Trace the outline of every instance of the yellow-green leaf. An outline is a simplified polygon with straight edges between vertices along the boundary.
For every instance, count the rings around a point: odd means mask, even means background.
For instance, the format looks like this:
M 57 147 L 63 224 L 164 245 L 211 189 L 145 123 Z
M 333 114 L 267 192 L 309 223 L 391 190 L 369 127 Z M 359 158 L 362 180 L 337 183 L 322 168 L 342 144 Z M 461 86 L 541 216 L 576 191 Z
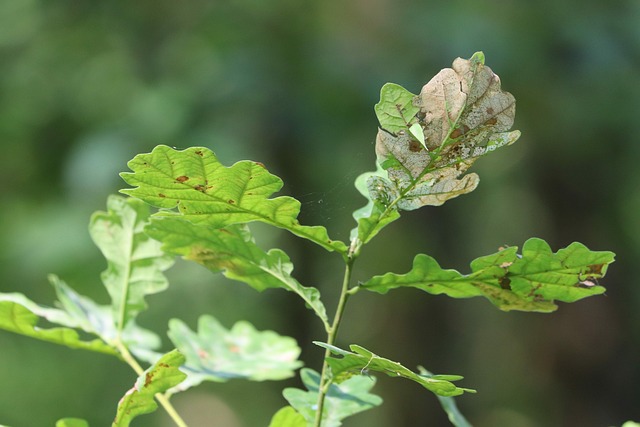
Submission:
M 178 214 L 194 223 L 220 229 L 228 225 L 258 221 L 288 230 L 294 234 L 314 242 L 327 250 L 345 254 L 347 248 L 343 242 L 330 239 L 325 228 L 320 226 L 302 226 L 297 219 L 300 209 L 300 202 L 291 197 L 284 196 L 269 198 L 272 194 L 280 190 L 283 184 L 281 179 L 269 173 L 262 163 L 250 161 L 240 161 L 229 167 L 222 165 L 212 151 L 203 147 L 194 147 L 179 151 L 163 145 L 154 148 L 151 153 L 137 155 L 128 164 L 133 173 L 121 173 L 122 178 L 135 188 L 125 189 L 121 191 L 160 208 L 177 209 Z

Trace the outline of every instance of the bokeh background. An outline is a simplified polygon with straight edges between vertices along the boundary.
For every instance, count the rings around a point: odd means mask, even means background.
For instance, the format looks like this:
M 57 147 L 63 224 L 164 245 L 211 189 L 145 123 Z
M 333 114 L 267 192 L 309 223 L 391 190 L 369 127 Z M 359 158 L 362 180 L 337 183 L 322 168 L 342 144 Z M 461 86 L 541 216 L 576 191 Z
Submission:
M 615 250 L 618 259 L 603 282 L 608 294 L 562 306 L 555 314 L 502 313 L 483 300 L 452 300 L 409 290 L 382 295 L 359 293 L 351 302 L 338 344 L 357 343 L 412 368 L 420 364 L 435 372 L 465 375 L 461 385 L 480 391 L 457 400 L 473 426 L 618 426 L 628 419 L 640 420 L 640 292 L 637 269 L 640 265 L 640 141 L 637 130 L 640 110 L 640 2 L 633 0 L 452 1 L 448 2 L 369 0 L 306 2 L 291 0 L 170 1 L 2 0 L 0 6 L 0 292 L 23 292 L 40 303 L 51 304 L 54 294 L 45 277 L 53 271 L 82 292 L 106 303 L 98 275 L 106 266 L 86 231 L 91 212 L 104 209 L 106 196 L 125 186 L 118 176 L 130 158 L 161 143 L 181 148 L 196 145 L 212 148 L 227 165 L 244 158 L 260 161 L 286 182 L 283 192 L 303 201 L 302 223 L 327 225 L 332 237 L 347 240 L 353 224 L 351 212 L 365 203 L 352 186 L 355 176 L 374 168 L 375 104 L 385 81 L 399 83 L 414 93 L 451 60 L 483 50 L 490 65 L 517 100 L 516 126 L 524 134 L 518 143 L 475 163 L 482 182 L 476 191 L 437 207 L 406 213 L 367 247 L 356 269 L 358 281 L 387 271 L 406 272 L 418 251 L 435 256 L 443 266 L 468 272 L 468 262 L 505 244 L 520 245 L 531 235 L 546 239 L 555 250 L 577 240 L 596 250 Z M 0 422 L 12 426 L 50 426 L 65 415 L 85 418 L 96 426 L 110 425 L 118 400 L 135 379 L 128 367 L 110 358 L 38 342 L 0 331 Z M 271 290 L 262 294 L 180 261 L 168 274 L 173 285 L 167 292 L 146 298 L 152 308 L 141 316 L 140 323 L 164 335 L 168 319 L 179 316 L 194 327 L 199 314 L 211 313 L 229 327 L 240 318 L 299 339 L 306 365 L 318 369 L 322 352 L 309 341 L 323 339 L 318 321 L 289 293 Z M 272 414 L 284 404 L 281 388 L 300 385 L 296 378 L 284 382 L 207 384 L 173 399 L 192 426 L 250 427 L 267 425 Z M 345 421 L 344 426 L 444 426 L 449 425 L 433 395 L 406 381 L 380 377 L 374 390 L 386 400 L 384 406 Z M 285 248 L 296 264 L 296 277 L 305 284 L 319 287 L 330 303 L 343 274 L 339 258 L 281 232 L 258 227 L 264 246 Z M 137 421 L 136 425 L 170 426 L 168 418 L 160 411 Z

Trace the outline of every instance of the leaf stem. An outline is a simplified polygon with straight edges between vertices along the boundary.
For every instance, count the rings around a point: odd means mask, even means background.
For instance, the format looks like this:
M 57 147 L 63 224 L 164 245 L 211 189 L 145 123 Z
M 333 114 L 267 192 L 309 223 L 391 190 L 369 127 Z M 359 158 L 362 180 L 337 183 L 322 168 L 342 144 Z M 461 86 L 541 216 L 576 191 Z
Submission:
M 346 261 L 345 273 L 336 312 L 330 329 L 328 333 L 327 344 L 334 345 L 347 301 L 350 295 L 349 290 L 349 286 L 351 279 L 353 264 L 356 258 L 350 253 Z M 318 397 L 316 407 L 316 414 L 314 427 L 320 427 L 322 423 L 324 402 L 328 389 L 332 382 L 328 374 L 329 367 L 327 361 L 331 353 L 327 347 L 324 356 L 319 387 L 318 388 Z
M 178 427 L 188 427 L 184 420 L 183 420 L 170 402 L 168 397 L 164 394 L 158 393 L 154 397 L 156 399 Z M 117 339 L 114 344 L 117 349 L 124 360 L 136 373 L 139 376 L 143 374 L 144 370 L 130 352 L 124 343 L 119 339 Z

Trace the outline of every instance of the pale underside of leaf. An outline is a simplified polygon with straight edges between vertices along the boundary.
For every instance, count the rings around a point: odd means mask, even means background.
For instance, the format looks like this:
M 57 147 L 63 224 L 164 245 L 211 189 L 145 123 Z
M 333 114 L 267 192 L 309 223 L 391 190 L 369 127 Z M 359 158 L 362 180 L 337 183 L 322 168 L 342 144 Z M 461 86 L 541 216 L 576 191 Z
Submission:
M 161 243 L 152 239 L 142 231 L 150 218 L 149 206 L 137 199 L 114 196 L 110 196 L 107 203 L 107 211 L 93 213 L 89 229 L 92 238 L 107 260 L 108 268 L 101 275 L 104 284 L 112 300 L 112 307 L 117 328 L 121 331 L 125 328 L 128 322 L 147 307 L 144 296 L 165 290 L 169 285 L 162 272 L 173 264 L 173 257 L 164 254 L 160 249 Z
M 294 371 L 303 364 L 297 360 L 301 350 L 293 338 L 281 336 L 272 331 L 257 331 L 249 322 L 239 321 L 228 331 L 212 316 L 204 315 L 199 318 L 197 334 L 190 330 L 185 323 L 177 319 L 172 319 L 169 323 L 169 338 L 187 359 L 182 369 L 189 377 L 173 391 L 182 391 L 199 384 L 203 381 L 225 382 L 233 378 L 257 381 L 286 379 L 294 375 Z
M 42 340 L 74 348 L 93 351 L 120 356 L 114 344 L 116 338 L 128 346 L 130 351 L 135 352 L 154 350 L 160 346 L 160 338 L 152 332 L 138 326 L 134 320 L 129 321 L 125 329 L 118 334 L 111 306 L 97 304 L 92 300 L 77 293 L 63 281 L 54 275 L 50 275 L 49 279 L 54 288 L 58 298 L 55 303 L 59 308 L 46 307 L 33 302 L 23 295 L 18 293 L 4 294 L 0 293 L 0 303 L 12 303 L 16 305 L 10 310 L 4 311 L 0 320 L 0 328 L 8 330 Z M 37 326 L 38 318 L 60 327 L 46 329 Z M 81 337 L 82 332 L 99 338 L 90 341 Z
M 343 254 L 348 250 L 343 242 L 330 240 L 325 228 L 320 226 L 302 226 L 297 219 L 300 209 L 300 202 L 293 198 L 285 196 L 270 198 L 271 195 L 279 191 L 283 184 L 280 178 L 269 173 L 261 163 L 249 161 L 238 162 L 228 168 L 222 165 L 212 151 L 203 147 L 194 147 L 179 151 L 160 144 L 151 153 L 138 155 L 127 164 L 133 173 L 121 173 L 122 178 L 135 188 L 120 190 L 126 194 L 139 198 L 156 207 L 171 209 L 177 208 L 179 215 L 194 223 L 220 229 L 228 225 L 258 221 L 282 228 L 311 241 L 330 251 L 336 251 Z
M 363 376 L 356 376 L 338 384 L 331 384 L 327 392 L 323 409 L 322 427 L 337 427 L 342 425 L 342 420 L 348 417 L 382 404 L 382 398 L 368 392 L 375 384 L 375 378 Z M 283 391 L 283 395 L 294 409 L 307 421 L 308 425 L 312 426 L 317 413 L 316 406 L 320 381 L 320 374 L 308 368 L 302 368 L 301 373 L 301 378 L 308 391 L 289 387 Z
M 597 280 L 603 277 L 606 273 L 608 265 L 614 261 L 614 254 L 606 251 L 598 252 L 589 250 L 581 243 L 574 243 L 556 253 L 552 252 L 548 244 L 542 240 L 533 238 L 524 243 L 522 255 L 517 255 L 517 247 L 508 247 L 495 254 L 476 259 L 471 263 L 472 273 L 465 276 L 455 270 L 442 269 L 433 258 L 422 254 L 416 256 L 411 270 L 403 276 L 393 273 L 377 276 L 362 284 L 362 288 L 381 293 L 400 287 L 414 287 L 435 295 L 444 294 L 454 298 L 466 298 L 478 296 L 484 296 L 500 309 L 505 311 L 514 310 L 547 312 L 554 311 L 557 307 L 554 301 L 573 302 L 586 297 L 604 293 L 605 289 L 597 284 Z
M 153 332 L 137 325 L 135 319 L 130 319 L 123 330 L 118 330 L 111 305 L 99 305 L 89 298 L 79 294 L 55 275 L 50 275 L 49 280 L 54 287 L 58 299 L 56 304 L 62 307 L 59 311 L 65 314 L 66 318 L 60 316 L 52 320 L 49 315 L 48 320 L 62 325 L 81 329 L 86 332 L 96 335 L 109 345 L 115 346 L 116 339 L 126 345 L 131 352 L 137 355 L 142 352 L 155 350 L 161 346 L 161 339 Z
M 66 346 L 75 349 L 81 349 L 113 355 L 118 355 L 117 351 L 99 339 L 94 339 L 90 341 L 81 339 L 77 331 L 74 329 L 64 327 L 44 328 L 37 327 L 38 320 L 38 316 L 20 303 L 12 301 L 13 297 L 20 294 L 0 294 L 0 328 L 12 332 L 40 340 Z

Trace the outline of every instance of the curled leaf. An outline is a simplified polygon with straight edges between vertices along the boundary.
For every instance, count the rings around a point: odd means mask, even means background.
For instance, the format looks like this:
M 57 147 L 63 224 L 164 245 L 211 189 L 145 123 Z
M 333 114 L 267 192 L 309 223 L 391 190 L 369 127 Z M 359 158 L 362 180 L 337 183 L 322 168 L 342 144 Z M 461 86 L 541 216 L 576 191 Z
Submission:
M 321 342 L 314 342 L 315 344 L 331 351 L 336 356 L 327 358 L 334 381 L 340 382 L 355 375 L 362 375 L 368 371 L 380 372 L 392 377 L 402 377 L 418 383 L 428 390 L 440 396 L 457 396 L 469 391 L 474 394 L 475 390 L 457 387 L 451 382 L 464 378 L 458 375 L 426 375 L 415 373 L 397 362 L 381 357 L 358 345 L 351 345 L 349 351 Z

